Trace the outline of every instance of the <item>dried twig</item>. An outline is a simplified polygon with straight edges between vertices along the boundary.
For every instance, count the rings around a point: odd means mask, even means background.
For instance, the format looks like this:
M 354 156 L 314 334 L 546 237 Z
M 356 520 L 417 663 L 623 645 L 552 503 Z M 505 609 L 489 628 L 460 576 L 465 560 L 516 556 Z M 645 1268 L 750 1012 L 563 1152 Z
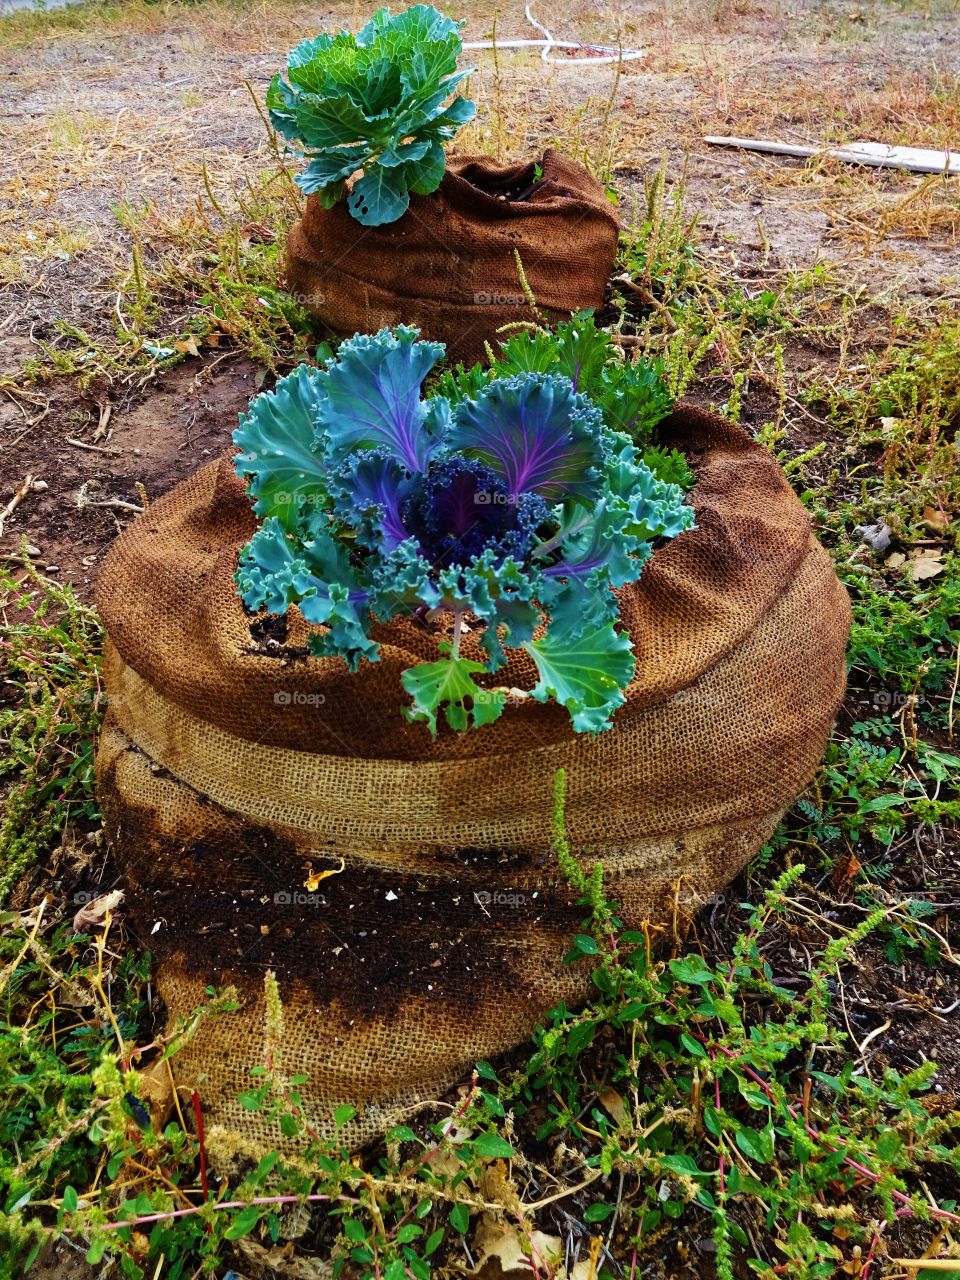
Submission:
M 32 474 L 28 473 L 12 497 L 0 513 L 0 537 L 2 537 L 5 529 L 6 522 L 23 500 L 32 490 L 34 486 L 35 478 Z
M 92 444 L 83 441 L 77 438 L 71 437 L 65 437 L 66 443 L 85 450 L 94 451 L 115 455 L 122 454 L 123 450 L 114 447 Z
M 105 400 L 99 404 L 99 419 L 98 424 L 93 434 L 93 439 L 95 442 L 107 437 L 109 423 L 112 415 L 112 405 L 109 401 Z
M 111 498 L 113 499 L 96 500 L 86 499 L 80 506 L 87 507 L 112 508 L 129 511 L 136 513 L 141 513 L 145 509 L 141 506 L 121 499 Z

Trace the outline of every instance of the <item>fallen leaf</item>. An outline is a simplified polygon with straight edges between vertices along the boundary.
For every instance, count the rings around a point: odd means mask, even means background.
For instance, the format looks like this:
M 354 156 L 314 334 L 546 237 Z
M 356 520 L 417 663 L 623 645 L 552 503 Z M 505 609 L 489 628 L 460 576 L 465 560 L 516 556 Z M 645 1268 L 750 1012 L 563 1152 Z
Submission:
M 529 1280 L 532 1274 L 530 1254 L 521 1247 L 517 1232 L 510 1224 L 497 1221 L 489 1215 L 484 1215 L 479 1222 L 474 1239 L 474 1245 L 477 1256 L 477 1266 L 471 1274 L 479 1280 Z M 562 1240 L 534 1230 L 529 1240 L 537 1262 L 537 1270 L 541 1273 L 556 1274 L 555 1270 L 563 1256 Z
M 941 557 L 943 553 L 942 549 L 920 548 L 910 552 L 905 571 L 916 581 L 922 581 L 933 577 L 942 572 L 944 568 Z
M 906 561 L 906 555 L 901 552 L 893 552 L 884 562 L 886 567 L 893 569 L 900 568 Z
M 84 903 L 75 914 L 73 921 L 73 927 L 76 932 L 81 933 L 93 932 L 103 927 L 107 914 L 115 911 L 123 901 L 124 895 L 123 890 L 114 890 L 91 901 Z
M 309 869 L 307 878 L 303 883 L 305 889 L 309 892 L 315 892 L 321 882 L 325 879 L 342 873 L 345 868 L 345 861 L 342 857 L 338 868 L 325 869 L 315 872 L 311 863 Z
M 139 1073 L 140 1089 L 140 1097 L 147 1105 L 155 1128 L 159 1131 L 163 1129 L 174 1110 L 173 1086 L 167 1060 L 161 1059 Z
M 861 864 L 855 855 L 851 853 L 839 861 L 834 869 L 831 881 L 835 893 L 847 892 L 861 869 Z
M 627 1108 L 621 1095 L 612 1087 L 608 1087 L 599 1094 L 599 1101 L 618 1125 L 625 1123 L 628 1118 Z
M 251 1268 L 255 1268 L 258 1274 L 267 1274 L 289 1280 L 330 1280 L 333 1274 L 332 1263 L 322 1259 L 295 1254 L 292 1243 L 267 1248 L 248 1236 L 234 1242 L 234 1246 Z

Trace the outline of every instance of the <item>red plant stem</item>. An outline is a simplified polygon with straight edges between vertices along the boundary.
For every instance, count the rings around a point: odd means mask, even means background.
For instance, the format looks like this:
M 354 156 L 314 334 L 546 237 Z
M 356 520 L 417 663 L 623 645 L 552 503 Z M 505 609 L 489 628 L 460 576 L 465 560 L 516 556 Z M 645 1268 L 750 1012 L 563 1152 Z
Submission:
M 420 1155 L 414 1165 L 414 1169 L 420 1168 L 430 1160 L 440 1149 L 443 1139 L 447 1137 L 458 1121 L 466 1112 L 472 1104 L 478 1091 L 478 1074 L 474 1072 L 469 1090 L 456 1110 L 451 1116 L 440 1137 L 431 1148 Z
M 882 1234 L 888 1224 L 886 1220 L 883 1220 L 875 1231 L 872 1237 L 868 1253 L 864 1261 L 860 1275 L 860 1280 L 866 1280 L 871 1267 L 875 1258 L 875 1253 Z
M 875 1182 L 880 1181 L 882 1176 L 846 1154 L 841 1152 L 844 1163 L 865 1177 Z M 776 1103 L 776 1098 L 766 1081 L 750 1067 L 744 1065 L 742 1069 L 749 1078 L 758 1084 L 770 1101 Z M 840 1153 L 840 1148 L 828 1141 L 816 1127 L 804 1120 L 804 1126 L 809 1136 L 828 1147 L 833 1153 Z M 960 1214 L 952 1213 L 937 1206 L 929 1206 L 929 1211 L 933 1216 L 954 1222 L 960 1223 Z M 892 1189 L 891 1196 L 907 1207 L 910 1213 L 914 1212 L 908 1196 L 898 1190 Z M 786 1102 L 786 1109 L 794 1120 L 802 1119 L 800 1111 Z M 728 1058 L 736 1059 L 738 1055 L 733 1050 L 721 1045 L 716 1046 Z M 705 1042 L 705 1037 L 698 1037 Z
M 198 1093 L 195 1089 L 192 1093 L 192 1100 L 197 1129 L 199 1148 L 200 1174 L 201 1187 L 204 1200 L 209 1200 L 209 1191 L 207 1171 L 207 1162 L 205 1146 L 204 1126 L 200 1101 Z
M 533 1231 L 531 1228 L 528 1233 L 530 1241 L 529 1258 L 531 1269 L 533 1274 L 534 1280 L 540 1280 L 540 1271 L 537 1264 L 537 1260 L 544 1261 L 533 1239 Z M 523 1216 L 522 1211 L 517 1211 L 517 1221 L 521 1231 L 527 1231 Z

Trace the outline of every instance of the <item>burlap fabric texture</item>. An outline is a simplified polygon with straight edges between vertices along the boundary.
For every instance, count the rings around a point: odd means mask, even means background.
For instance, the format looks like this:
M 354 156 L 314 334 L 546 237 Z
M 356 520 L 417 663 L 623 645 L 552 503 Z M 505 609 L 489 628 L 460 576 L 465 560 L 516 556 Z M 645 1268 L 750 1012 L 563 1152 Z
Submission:
M 505 323 L 535 319 L 522 290 L 514 253 L 518 252 L 538 309 L 547 323 L 567 319 L 574 310 L 600 307 L 616 254 L 619 221 L 601 185 L 578 163 L 548 149 L 541 160 L 542 176 L 537 180 L 534 163 L 501 166 L 488 157 L 452 157 L 437 193 L 412 197 L 408 211 L 397 221 L 380 227 L 364 227 L 352 217 L 345 201 L 325 210 L 315 196 L 307 199 L 303 217 L 290 231 L 287 250 L 287 286 L 333 335 L 345 336 L 403 324 L 416 325 L 424 338 L 445 342 L 449 361 L 468 363 L 484 359 L 484 341 L 496 344 L 498 329 Z
M 565 710 L 532 702 L 511 706 L 493 726 L 459 736 L 405 723 L 399 673 L 417 659 L 435 656 L 435 636 L 411 621 L 382 628 L 383 660 L 350 676 L 339 659 L 304 659 L 305 623 L 294 611 L 285 635 L 246 615 L 231 582 L 238 550 L 255 528 L 246 495 L 226 456 L 157 500 L 119 539 L 103 564 L 97 595 L 108 634 L 104 675 L 110 702 L 96 764 L 106 827 L 126 883 L 130 922 L 156 956 L 155 982 L 174 1020 L 201 1002 L 206 984 L 236 983 L 245 1007 L 207 1022 L 175 1062 L 181 1082 L 197 1085 L 210 1120 L 268 1147 L 276 1135 L 234 1100 L 262 1055 L 263 971 L 277 972 L 287 1015 L 282 1071 L 309 1075 L 305 1103 L 322 1129 L 335 1105 L 351 1101 L 359 1110 L 347 1136 L 358 1143 L 467 1073 L 472 1064 L 522 1041 L 555 1003 L 585 997 L 586 969 L 561 963 L 581 916 L 550 852 L 551 784 L 558 766 L 569 771 L 568 830 L 573 850 L 589 864 L 599 856 L 627 927 L 667 928 L 724 889 L 816 771 L 844 687 L 848 600 L 800 505 L 770 454 L 737 426 L 683 406 L 662 426 L 663 442 L 685 449 L 696 471 L 696 528 L 658 550 L 639 584 L 622 592 L 622 617 L 634 640 L 638 669 L 612 730 L 596 737 L 573 735 Z M 515 652 L 496 682 L 530 688 L 535 677 L 524 654 Z M 304 888 L 309 870 L 338 869 L 314 893 Z

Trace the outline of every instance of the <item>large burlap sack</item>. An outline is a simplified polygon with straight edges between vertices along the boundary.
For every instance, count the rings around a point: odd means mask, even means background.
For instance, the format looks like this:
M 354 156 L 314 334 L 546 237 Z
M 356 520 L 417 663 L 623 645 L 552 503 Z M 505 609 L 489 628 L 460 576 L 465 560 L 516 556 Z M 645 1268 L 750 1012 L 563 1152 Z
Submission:
M 306 626 L 295 611 L 287 633 L 246 614 L 232 583 L 238 550 L 255 529 L 249 503 L 227 456 L 153 503 L 115 545 L 100 572 L 98 597 L 109 637 L 104 668 L 109 707 L 96 765 L 106 827 L 124 876 L 132 924 L 156 957 L 155 982 L 174 1019 L 200 1003 L 207 983 L 236 983 L 246 1008 L 205 1023 L 176 1063 L 182 1081 L 197 1084 L 210 1118 L 268 1146 L 276 1136 L 234 1100 L 262 1055 L 263 971 L 276 970 L 287 1014 L 282 1071 L 309 1075 L 305 1103 L 322 1130 L 334 1105 L 351 1101 L 359 1110 L 348 1137 L 357 1142 L 394 1121 L 399 1109 L 437 1096 L 472 1065 L 522 1041 L 555 1003 L 583 998 L 588 984 L 581 969 L 561 962 L 581 918 L 550 852 L 551 782 L 559 766 L 568 770 L 568 830 L 574 852 L 589 863 L 600 856 L 627 927 L 670 927 L 721 890 L 765 839 L 815 771 L 844 688 L 848 600 L 800 505 L 769 453 L 734 425 L 694 409 L 681 407 L 663 426 L 663 441 L 686 450 L 696 473 L 696 528 L 658 550 L 640 582 L 622 592 L 622 617 L 634 641 L 638 669 L 611 730 L 597 737 L 575 736 L 563 709 L 532 703 L 510 706 L 496 724 L 459 736 L 403 721 L 400 670 L 435 654 L 435 638 L 411 620 L 382 628 L 383 660 L 350 676 L 339 659 L 303 658 Z M 497 683 L 531 688 L 535 672 L 516 651 Z M 307 872 L 340 868 L 344 868 L 307 893 Z
M 405 324 L 418 326 L 423 337 L 446 343 L 448 360 L 468 364 L 484 358 L 484 342 L 496 343 L 496 331 L 507 322 L 534 320 L 518 275 L 515 252 L 519 255 L 539 311 L 550 324 L 570 317 L 571 312 L 601 305 L 616 254 L 619 221 L 603 189 L 582 165 L 549 149 L 542 158 L 542 181 L 536 179 L 534 163 L 500 166 L 488 157 L 452 157 L 438 191 L 428 196 L 412 196 L 409 210 L 397 221 L 380 227 L 364 227 L 351 216 L 345 201 L 325 210 L 316 196 L 308 197 L 303 217 L 290 231 L 287 250 L 287 288 L 337 337 Z M 530 191 L 525 199 L 507 198 Z

